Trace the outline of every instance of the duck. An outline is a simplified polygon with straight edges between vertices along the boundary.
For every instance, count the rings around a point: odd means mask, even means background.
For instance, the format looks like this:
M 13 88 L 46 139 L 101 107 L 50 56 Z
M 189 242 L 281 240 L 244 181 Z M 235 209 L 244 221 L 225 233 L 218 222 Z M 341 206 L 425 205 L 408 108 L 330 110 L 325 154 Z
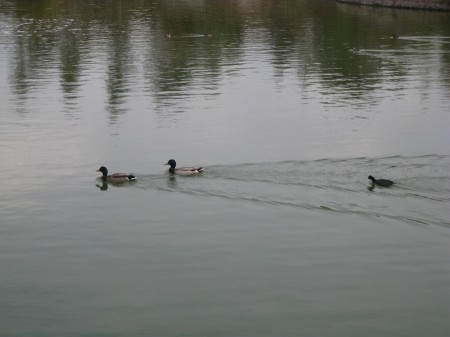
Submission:
M 108 170 L 105 166 L 101 166 L 97 171 L 102 173 L 101 179 L 105 182 L 118 183 L 120 183 L 130 181 L 135 181 L 137 177 L 133 174 L 123 173 L 115 173 L 111 175 L 108 175 Z
M 172 38 L 172 34 L 170 33 L 166 33 L 165 36 L 167 39 L 171 39 Z
M 200 173 L 202 173 L 204 169 L 203 167 L 186 167 L 176 168 L 176 161 L 172 159 L 171 159 L 164 165 L 170 165 L 169 172 L 173 174 L 184 175 L 186 176 L 190 175 L 194 175 Z
M 372 185 L 374 186 L 375 185 L 383 187 L 389 187 L 396 183 L 393 182 L 393 181 L 386 179 L 375 179 L 372 175 L 368 176 L 368 179 L 372 181 Z

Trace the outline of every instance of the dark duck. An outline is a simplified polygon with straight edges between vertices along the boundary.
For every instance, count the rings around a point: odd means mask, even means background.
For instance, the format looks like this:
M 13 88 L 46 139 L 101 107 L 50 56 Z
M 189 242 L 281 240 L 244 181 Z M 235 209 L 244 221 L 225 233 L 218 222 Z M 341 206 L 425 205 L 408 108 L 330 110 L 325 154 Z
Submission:
M 372 186 L 374 186 L 389 187 L 396 183 L 393 182 L 393 181 L 386 179 L 376 179 L 372 176 L 371 175 L 367 178 L 372 181 Z

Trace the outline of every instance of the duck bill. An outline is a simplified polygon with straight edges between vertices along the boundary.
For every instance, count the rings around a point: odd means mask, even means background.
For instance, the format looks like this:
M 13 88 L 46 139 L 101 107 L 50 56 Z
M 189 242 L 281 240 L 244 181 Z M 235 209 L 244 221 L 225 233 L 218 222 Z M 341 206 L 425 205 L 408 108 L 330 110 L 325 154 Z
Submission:
M 165 163 L 164 165 L 171 165 L 169 163 Z

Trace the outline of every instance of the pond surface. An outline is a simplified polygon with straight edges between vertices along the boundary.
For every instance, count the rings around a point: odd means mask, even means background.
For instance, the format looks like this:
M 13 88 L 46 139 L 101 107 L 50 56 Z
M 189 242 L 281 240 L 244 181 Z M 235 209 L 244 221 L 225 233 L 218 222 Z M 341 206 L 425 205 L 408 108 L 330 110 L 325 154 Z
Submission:
M 446 336 L 449 330 L 450 298 L 450 13 L 363 7 L 340 4 L 330 0 L 180 1 L 4 1 L 0 2 L 0 151 L 3 176 L 0 198 L 0 336 Z M 95 171 L 103 164 L 113 171 L 133 172 L 139 179 L 132 184 L 104 185 Z M 170 176 L 163 164 L 173 157 L 181 165 L 202 165 L 206 169 L 200 177 Z M 395 180 L 393 188 L 370 188 L 367 175 Z

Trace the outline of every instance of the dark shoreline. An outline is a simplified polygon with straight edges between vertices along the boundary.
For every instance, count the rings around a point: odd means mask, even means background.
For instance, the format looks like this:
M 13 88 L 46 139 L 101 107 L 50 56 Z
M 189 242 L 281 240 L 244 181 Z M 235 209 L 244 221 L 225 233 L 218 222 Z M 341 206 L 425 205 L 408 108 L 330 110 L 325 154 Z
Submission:
M 363 5 L 381 7 L 390 7 L 410 9 L 431 10 L 450 11 L 450 0 L 336 0 L 337 2 L 358 5 Z

